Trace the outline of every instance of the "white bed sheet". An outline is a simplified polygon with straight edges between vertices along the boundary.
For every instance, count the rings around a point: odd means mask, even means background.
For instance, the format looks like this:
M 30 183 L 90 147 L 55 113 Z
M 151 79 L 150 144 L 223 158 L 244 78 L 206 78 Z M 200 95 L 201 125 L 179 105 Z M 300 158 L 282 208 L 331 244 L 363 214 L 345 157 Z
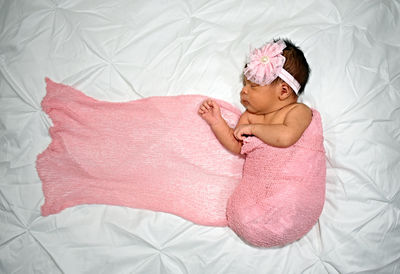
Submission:
M 400 1 L 374 1 L 305 0 L 299 1 L 205 1 L 161 0 L 157 1 L 55 0 L 0 0 L 0 273 L 400 273 L 400 22 Z M 155 95 L 201 94 L 225 100 L 239 107 L 240 76 L 250 44 L 257 47 L 274 37 L 289 37 L 303 49 L 313 71 L 302 101 L 319 110 L 323 120 L 327 166 L 326 204 L 319 222 L 302 240 L 281 248 L 263 249 L 247 246 L 230 229 L 199 226 L 173 215 L 129 208 L 99 205 L 85 205 L 71 208 L 45 218 L 40 216 L 40 207 L 44 200 L 40 181 L 35 168 L 36 157 L 51 142 L 47 131 L 52 121 L 41 111 L 40 103 L 45 94 L 45 77 L 74 86 L 95 98 L 111 101 L 127 101 Z

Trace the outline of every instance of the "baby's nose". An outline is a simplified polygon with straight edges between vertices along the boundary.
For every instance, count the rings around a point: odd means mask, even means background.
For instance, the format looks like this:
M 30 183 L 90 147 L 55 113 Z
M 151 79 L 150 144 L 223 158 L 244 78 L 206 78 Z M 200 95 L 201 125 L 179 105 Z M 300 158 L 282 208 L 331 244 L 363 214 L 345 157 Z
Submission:
M 243 86 L 242 91 L 241 89 L 241 94 L 247 94 L 248 92 L 246 86 Z

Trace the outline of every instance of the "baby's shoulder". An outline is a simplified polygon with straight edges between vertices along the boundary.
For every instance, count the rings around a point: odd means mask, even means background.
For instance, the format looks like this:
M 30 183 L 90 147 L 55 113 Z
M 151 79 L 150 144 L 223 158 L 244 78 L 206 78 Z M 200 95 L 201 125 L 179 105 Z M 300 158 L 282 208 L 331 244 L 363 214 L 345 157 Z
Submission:
M 312 115 L 312 111 L 311 108 L 306 105 L 302 103 L 295 103 L 290 109 L 289 107 L 287 114 L 292 113 L 307 115 L 307 116 L 310 115 L 310 116 Z
M 296 103 L 290 108 L 286 114 L 285 121 L 289 121 L 296 122 L 302 124 L 306 128 L 311 121 L 312 119 L 312 109 L 306 105 L 302 103 Z

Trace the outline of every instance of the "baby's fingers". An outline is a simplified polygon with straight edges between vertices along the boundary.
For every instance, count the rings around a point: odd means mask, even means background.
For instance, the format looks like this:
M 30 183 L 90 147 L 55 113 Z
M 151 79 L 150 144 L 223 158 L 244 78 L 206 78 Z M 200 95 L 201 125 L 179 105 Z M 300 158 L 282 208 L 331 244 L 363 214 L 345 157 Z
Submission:
M 237 128 L 234 131 L 234 136 L 237 140 L 242 141 L 246 138 L 246 128 L 242 126 Z
M 205 100 L 204 100 L 199 108 L 199 112 L 201 111 L 203 113 L 207 112 L 212 109 L 212 101 L 209 99 Z
M 199 108 L 199 111 L 197 111 L 201 114 L 205 114 L 204 113 L 208 112 L 207 108 L 203 105 L 202 104 Z
M 209 105 L 207 101 L 204 101 L 199 108 L 199 113 L 202 114 L 206 113 L 210 111 L 212 107 Z
M 214 100 L 210 99 L 209 98 L 208 104 L 210 107 L 214 109 L 215 113 L 220 113 L 220 108 L 218 104 L 218 102 L 217 104 Z
M 208 99 L 204 101 L 203 104 L 207 110 L 211 110 L 213 108 L 214 104 L 214 102 L 210 99 Z
M 234 136 L 237 140 L 242 141 L 243 139 L 243 138 L 240 133 L 240 129 L 238 128 L 237 127 L 234 131 Z

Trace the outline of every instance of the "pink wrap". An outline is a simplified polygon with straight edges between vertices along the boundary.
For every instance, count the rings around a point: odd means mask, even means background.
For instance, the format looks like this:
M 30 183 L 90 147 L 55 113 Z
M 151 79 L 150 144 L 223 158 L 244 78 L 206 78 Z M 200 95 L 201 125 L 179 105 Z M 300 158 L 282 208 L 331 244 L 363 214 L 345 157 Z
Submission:
M 71 87 L 53 82 L 47 78 L 47 93 L 42 102 L 42 107 L 52 120 L 54 125 L 50 130 L 52 141 L 48 148 L 37 158 L 37 170 L 43 184 L 45 202 L 41 209 L 44 216 L 56 213 L 66 208 L 82 204 L 103 204 L 124 206 L 165 212 L 175 214 L 201 225 L 226 226 L 226 203 L 242 176 L 243 158 L 232 154 L 225 150 L 216 139 L 208 125 L 197 113 L 199 105 L 206 97 L 196 95 L 168 97 L 153 97 L 134 101 L 119 103 L 98 101 Z M 225 119 L 234 126 L 240 115 L 240 111 L 227 103 L 219 101 Z
M 56 213 L 66 208 L 83 204 L 107 204 L 160 211 L 175 214 L 200 225 L 224 226 L 228 225 L 242 238 L 252 244 L 260 246 L 283 245 L 298 239 L 310 230 L 317 220 L 324 204 L 325 184 L 325 162 L 321 122 L 318 112 L 313 109 L 313 120 L 301 138 L 295 145 L 285 149 L 268 146 L 255 137 L 247 138 L 241 152 L 246 155 L 245 166 L 243 157 L 236 156 L 225 150 L 215 137 L 207 123 L 197 113 L 199 105 L 207 97 L 196 95 L 160 97 L 153 97 L 129 102 L 115 103 L 96 100 L 71 87 L 47 80 L 47 93 L 42 102 L 42 107 L 52 120 L 54 125 L 50 130 L 52 141 L 46 150 L 37 157 L 37 170 L 42 181 L 45 201 L 41 209 L 43 216 Z M 235 126 L 240 116 L 240 111 L 224 101 L 218 101 L 224 118 L 231 127 Z
M 228 225 L 242 238 L 253 245 L 266 247 L 286 245 L 304 236 L 316 223 L 321 213 L 325 198 L 325 189 L 326 169 L 321 120 L 319 113 L 314 109 L 311 123 L 298 141 L 293 145 L 287 148 L 280 148 L 269 146 L 256 137 L 246 137 L 241 153 L 246 155 L 242 180 L 229 200 L 227 210 Z

